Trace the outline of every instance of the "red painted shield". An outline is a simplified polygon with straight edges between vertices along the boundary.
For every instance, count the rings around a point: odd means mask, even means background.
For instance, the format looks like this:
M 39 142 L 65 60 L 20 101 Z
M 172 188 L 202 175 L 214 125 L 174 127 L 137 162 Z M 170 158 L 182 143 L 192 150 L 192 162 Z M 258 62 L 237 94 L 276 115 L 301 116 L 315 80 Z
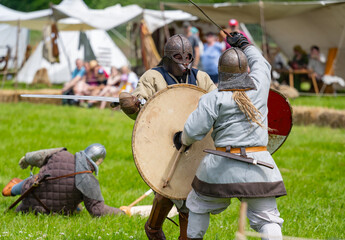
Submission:
M 270 89 L 268 100 L 268 122 L 269 132 L 268 151 L 272 154 L 279 149 L 281 145 L 285 142 L 292 128 L 293 123 L 292 120 L 292 109 L 290 104 L 287 98 L 276 90 Z

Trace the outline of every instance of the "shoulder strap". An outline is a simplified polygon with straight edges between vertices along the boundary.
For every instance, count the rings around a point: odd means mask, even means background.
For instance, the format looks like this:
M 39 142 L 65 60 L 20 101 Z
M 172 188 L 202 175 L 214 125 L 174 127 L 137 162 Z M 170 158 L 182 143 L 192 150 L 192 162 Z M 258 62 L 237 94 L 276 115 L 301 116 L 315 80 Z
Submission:
M 55 180 L 68 177 L 74 176 L 79 174 L 88 173 L 92 173 L 92 171 L 83 171 L 79 172 L 75 172 L 70 174 L 64 175 L 57 177 L 50 178 L 46 178 L 45 181 L 54 180 Z

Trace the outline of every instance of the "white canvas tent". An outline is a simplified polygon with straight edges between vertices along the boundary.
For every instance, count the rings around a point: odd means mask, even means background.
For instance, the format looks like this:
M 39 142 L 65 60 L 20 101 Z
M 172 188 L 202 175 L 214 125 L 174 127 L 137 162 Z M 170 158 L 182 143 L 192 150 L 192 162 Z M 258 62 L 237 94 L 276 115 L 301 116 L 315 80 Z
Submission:
M 100 29 L 109 30 L 129 21 L 137 17 L 141 16 L 142 12 L 142 8 L 137 5 L 133 5 L 123 6 L 123 7 L 119 4 L 103 9 L 89 9 L 85 3 L 81 0 L 64 0 L 58 5 L 53 5 L 53 13 L 54 19 L 58 20 L 68 18 L 78 19 L 83 24 L 76 27 L 79 27 L 71 30 L 75 30 L 96 29 Z
M 31 83 L 34 75 L 37 70 L 44 67 L 48 69 L 48 74 L 52 83 L 61 83 L 70 80 L 70 70 L 75 68 L 75 59 L 79 58 L 83 58 L 82 49 L 78 49 L 79 37 L 79 31 L 85 31 L 97 58 L 100 62 L 105 61 L 111 63 L 102 66 L 110 67 L 111 66 L 120 67 L 129 63 L 121 51 L 111 40 L 105 30 L 109 30 L 129 21 L 139 20 L 144 17 L 149 27 L 152 32 L 156 29 L 174 21 L 195 20 L 196 18 L 187 13 L 180 11 L 164 11 L 164 18 L 161 11 L 149 10 L 144 10 L 136 5 L 131 5 L 123 7 L 119 4 L 103 9 L 89 9 L 85 3 L 81 0 L 64 0 L 58 5 L 54 5 L 52 9 L 32 12 L 34 13 L 23 13 L 12 10 L 14 15 L 7 14 L 7 17 L 0 18 L 0 21 L 6 22 L 14 25 L 19 18 L 22 25 L 24 25 L 30 29 L 37 29 L 42 30 L 43 26 L 52 22 L 52 18 L 56 20 L 60 35 L 59 41 L 60 63 L 50 64 L 42 57 L 43 42 L 39 44 L 36 50 L 18 74 L 18 82 Z M 100 29 L 96 30 L 91 31 L 91 29 Z
M 160 11 L 156 10 L 144 9 L 144 13 L 143 16 L 148 28 L 151 33 L 167 24 L 169 24 L 176 21 L 194 21 L 198 18 L 188 13 L 184 12 L 180 10 L 170 10 Z
M 123 13 L 127 13 L 127 17 L 120 15 L 127 21 L 137 16 L 139 12 L 135 11 L 136 7 L 128 9 L 127 7 L 122 8 L 129 11 L 121 11 L 122 7 L 119 5 L 102 10 L 95 10 L 89 9 L 83 1 L 79 0 L 64 0 L 59 5 L 53 6 L 54 18 L 58 21 L 59 35 L 58 42 L 60 57 L 59 55 L 60 63 L 51 64 L 42 57 L 43 41 L 39 44 L 35 52 L 30 58 L 18 74 L 18 82 L 31 83 L 37 70 L 41 68 L 47 68 L 51 83 L 62 83 L 70 80 L 71 70 L 75 68 L 75 60 L 79 58 L 83 59 L 83 47 L 79 48 L 79 31 L 85 31 L 87 37 L 99 63 L 109 71 L 111 65 L 119 68 L 128 64 L 127 58 L 115 44 L 104 29 L 111 27 L 115 27 L 123 21 L 114 21 L 116 14 Z M 111 15 L 112 15 L 113 22 L 108 22 Z
M 345 63 L 345 41 L 341 41 L 345 26 L 345 1 L 341 1 L 323 1 L 301 2 L 263 2 L 264 16 L 267 34 L 272 38 L 286 55 L 291 59 L 293 52 L 293 46 L 299 44 L 307 51 L 313 45 L 318 45 L 326 56 L 329 48 L 339 47 L 338 59 L 335 71 L 336 75 L 345 78 L 345 68 L 343 67 Z M 234 3 L 212 4 L 199 4 L 204 11 L 217 23 L 225 26 L 230 18 L 235 18 L 239 21 L 245 23 L 260 23 L 260 11 L 259 2 L 253 2 L 249 3 Z M 166 5 L 183 10 L 206 21 L 208 20 L 191 4 L 171 3 L 166 3 Z
M 16 67 L 14 62 L 15 56 L 16 58 L 16 53 L 18 29 L 17 27 L 14 27 L 7 24 L 0 24 L 0 56 L 6 56 L 7 52 L 7 46 L 9 46 L 11 50 L 11 56 L 8 63 L 7 68 L 14 68 Z M 19 67 L 20 67 L 23 61 L 26 50 L 27 42 L 28 44 L 29 33 L 28 29 L 24 28 L 21 28 L 19 33 L 18 42 L 17 65 Z M 0 66 L 1 69 L 4 65 L 4 63 L 3 62 Z
M 70 70 L 75 68 L 75 60 L 79 58 L 83 59 L 83 46 L 78 50 L 80 32 L 74 31 L 64 31 L 60 33 L 58 45 L 60 54 L 60 63 L 51 64 L 47 60 L 43 58 L 42 52 L 43 48 L 43 41 L 37 46 L 36 50 L 23 67 L 18 74 L 18 82 L 21 82 L 29 84 L 33 81 L 34 76 L 37 70 L 41 68 L 47 68 L 50 82 L 55 84 L 62 83 L 69 81 L 71 77 L 71 72 Z M 92 48 L 96 56 L 101 65 L 105 66 L 108 71 L 110 66 L 114 66 L 118 68 L 128 64 L 128 60 L 121 51 L 114 43 L 105 30 L 90 30 L 85 32 L 90 42 Z M 61 47 L 63 43 L 64 49 Z
M 30 12 L 23 12 L 14 10 L 6 7 L 2 5 L 0 5 L 0 21 L 1 23 L 5 23 L 16 26 L 18 25 L 18 21 L 21 28 L 26 28 L 38 30 L 42 30 L 46 23 L 50 21 L 49 17 L 51 14 L 51 10 L 49 9 Z

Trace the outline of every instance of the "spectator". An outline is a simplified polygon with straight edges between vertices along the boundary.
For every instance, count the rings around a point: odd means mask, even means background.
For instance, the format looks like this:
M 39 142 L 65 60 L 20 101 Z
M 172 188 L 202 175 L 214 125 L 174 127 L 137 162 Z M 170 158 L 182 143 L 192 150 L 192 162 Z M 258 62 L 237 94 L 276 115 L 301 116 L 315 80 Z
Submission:
M 115 67 L 111 67 L 111 74 L 108 79 L 106 85 L 100 93 L 99 96 L 105 96 L 118 97 L 120 92 L 121 75 L 117 68 Z M 103 101 L 100 106 L 100 109 L 104 109 L 106 105 L 106 103 L 107 102 Z
M 214 33 L 210 32 L 206 34 L 206 42 L 204 46 L 204 53 L 201 58 L 201 61 L 203 69 L 210 77 L 215 84 L 219 83 L 218 82 L 218 62 L 219 58 L 222 53 L 223 49 L 222 44 L 217 41 L 217 37 Z
M 30 165 L 41 168 L 38 174 L 23 180 L 16 178 L 12 179 L 5 187 L 2 192 L 3 196 L 9 196 L 22 195 L 23 199 L 22 202 L 16 210 L 23 212 L 35 211 L 33 212 L 68 214 L 75 212 L 78 205 L 83 201 L 88 212 L 93 216 L 100 216 L 108 214 L 119 214 L 124 213 L 119 209 L 107 206 L 104 202 L 98 180 L 94 177 L 93 172 L 97 175 L 99 166 L 106 156 L 106 151 L 103 145 L 99 144 L 92 144 L 82 151 L 78 152 L 74 155 L 69 152 L 64 148 L 47 149 L 28 153 L 19 162 L 20 167 L 24 169 Z
M 200 39 L 200 33 L 198 28 L 194 27 L 192 27 L 191 30 L 192 34 L 198 39 L 199 51 L 199 55 L 202 56 L 204 49 L 204 45 L 202 41 Z
M 314 45 L 314 46 L 311 47 L 310 52 L 309 60 L 308 65 L 308 69 L 312 71 L 315 76 L 317 80 L 321 80 L 325 70 L 325 63 L 321 61 L 320 52 L 320 51 L 319 47 Z
M 294 70 L 299 69 L 307 69 L 308 61 L 308 57 L 306 53 L 299 44 L 293 47 L 294 55 L 292 61 L 291 60 L 289 64 Z
M 136 74 L 127 66 L 123 66 L 121 69 L 122 74 L 121 77 L 121 90 L 130 93 L 134 91 L 134 90 L 137 86 L 138 82 L 138 78 Z
M 85 64 L 86 72 L 86 76 L 85 80 L 80 82 L 75 88 L 75 95 L 85 95 L 98 96 L 101 91 L 104 87 L 106 83 L 107 77 L 109 76 L 104 69 L 100 66 L 96 60 L 91 60 L 89 64 Z M 84 107 L 92 107 L 95 102 L 96 101 L 88 101 L 88 104 L 86 104 L 81 99 L 80 104 L 80 105 Z
M 250 43 L 250 41 L 248 37 L 244 32 L 240 30 L 238 21 L 235 19 L 230 19 L 228 23 L 230 29 L 229 29 L 231 34 L 231 32 L 236 32 L 240 33 L 245 37 L 246 37 L 249 43 Z M 225 49 L 229 49 L 231 47 L 229 43 L 226 41 L 226 37 L 224 38 L 225 46 L 226 46 Z
M 74 91 L 73 88 L 82 80 L 86 73 L 86 70 L 84 66 L 84 62 L 80 59 L 77 59 L 76 62 L 76 67 L 74 71 L 72 73 L 72 80 L 66 83 L 62 89 L 63 95 L 74 95 Z M 69 100 L 66 99 L 62 100 L 63 105 L 67 104 L 74 105 L 76 102 L 73 100 Z
M 191 43 L 192 44 L 194 60 L 193 63 L 193 67 L 197 68 L 198 65 L 200 60 L 200 55 L 199 42 L 198 38 L 194 35 L 193 34 L 191 31 L 192 26 L 191 25 L 189 22 L 184 22 L 183 25 L 184 30 L 184 34 L 188 39 Z

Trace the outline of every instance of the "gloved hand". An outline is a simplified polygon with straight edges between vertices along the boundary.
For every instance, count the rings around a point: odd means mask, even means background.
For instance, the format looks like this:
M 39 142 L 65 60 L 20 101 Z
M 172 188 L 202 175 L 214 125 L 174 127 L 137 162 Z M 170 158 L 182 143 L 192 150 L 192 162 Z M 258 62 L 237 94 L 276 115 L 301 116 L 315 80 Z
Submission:
M 176 148 L 178 151 L 182 146 L 182 138 L 181 140 L 182 135 L 182 131 L 177 131 L 179 132 L 176 132 L 173 138 L 173 141 Z
M 243 50 L 250 45 L 251 45 L 246 37 L 244 37 L 241 33 L 235 32 L 231 32 L 229 37 L 228 35 L 226 39 L 231 46 L 232 47 L 237 47 Z
M 26 161 L 25 156 L 24 156 L 20 159 L 19 164 L 19 165 L 22 169 L 26 169 L 29 165 Z
M 140 109 L 140 102 L 138 98 L 126 92 L 122 92 L 119 96 L 119 98 L 120 106 L 122 110 L 126 115 L 135 120 Z

